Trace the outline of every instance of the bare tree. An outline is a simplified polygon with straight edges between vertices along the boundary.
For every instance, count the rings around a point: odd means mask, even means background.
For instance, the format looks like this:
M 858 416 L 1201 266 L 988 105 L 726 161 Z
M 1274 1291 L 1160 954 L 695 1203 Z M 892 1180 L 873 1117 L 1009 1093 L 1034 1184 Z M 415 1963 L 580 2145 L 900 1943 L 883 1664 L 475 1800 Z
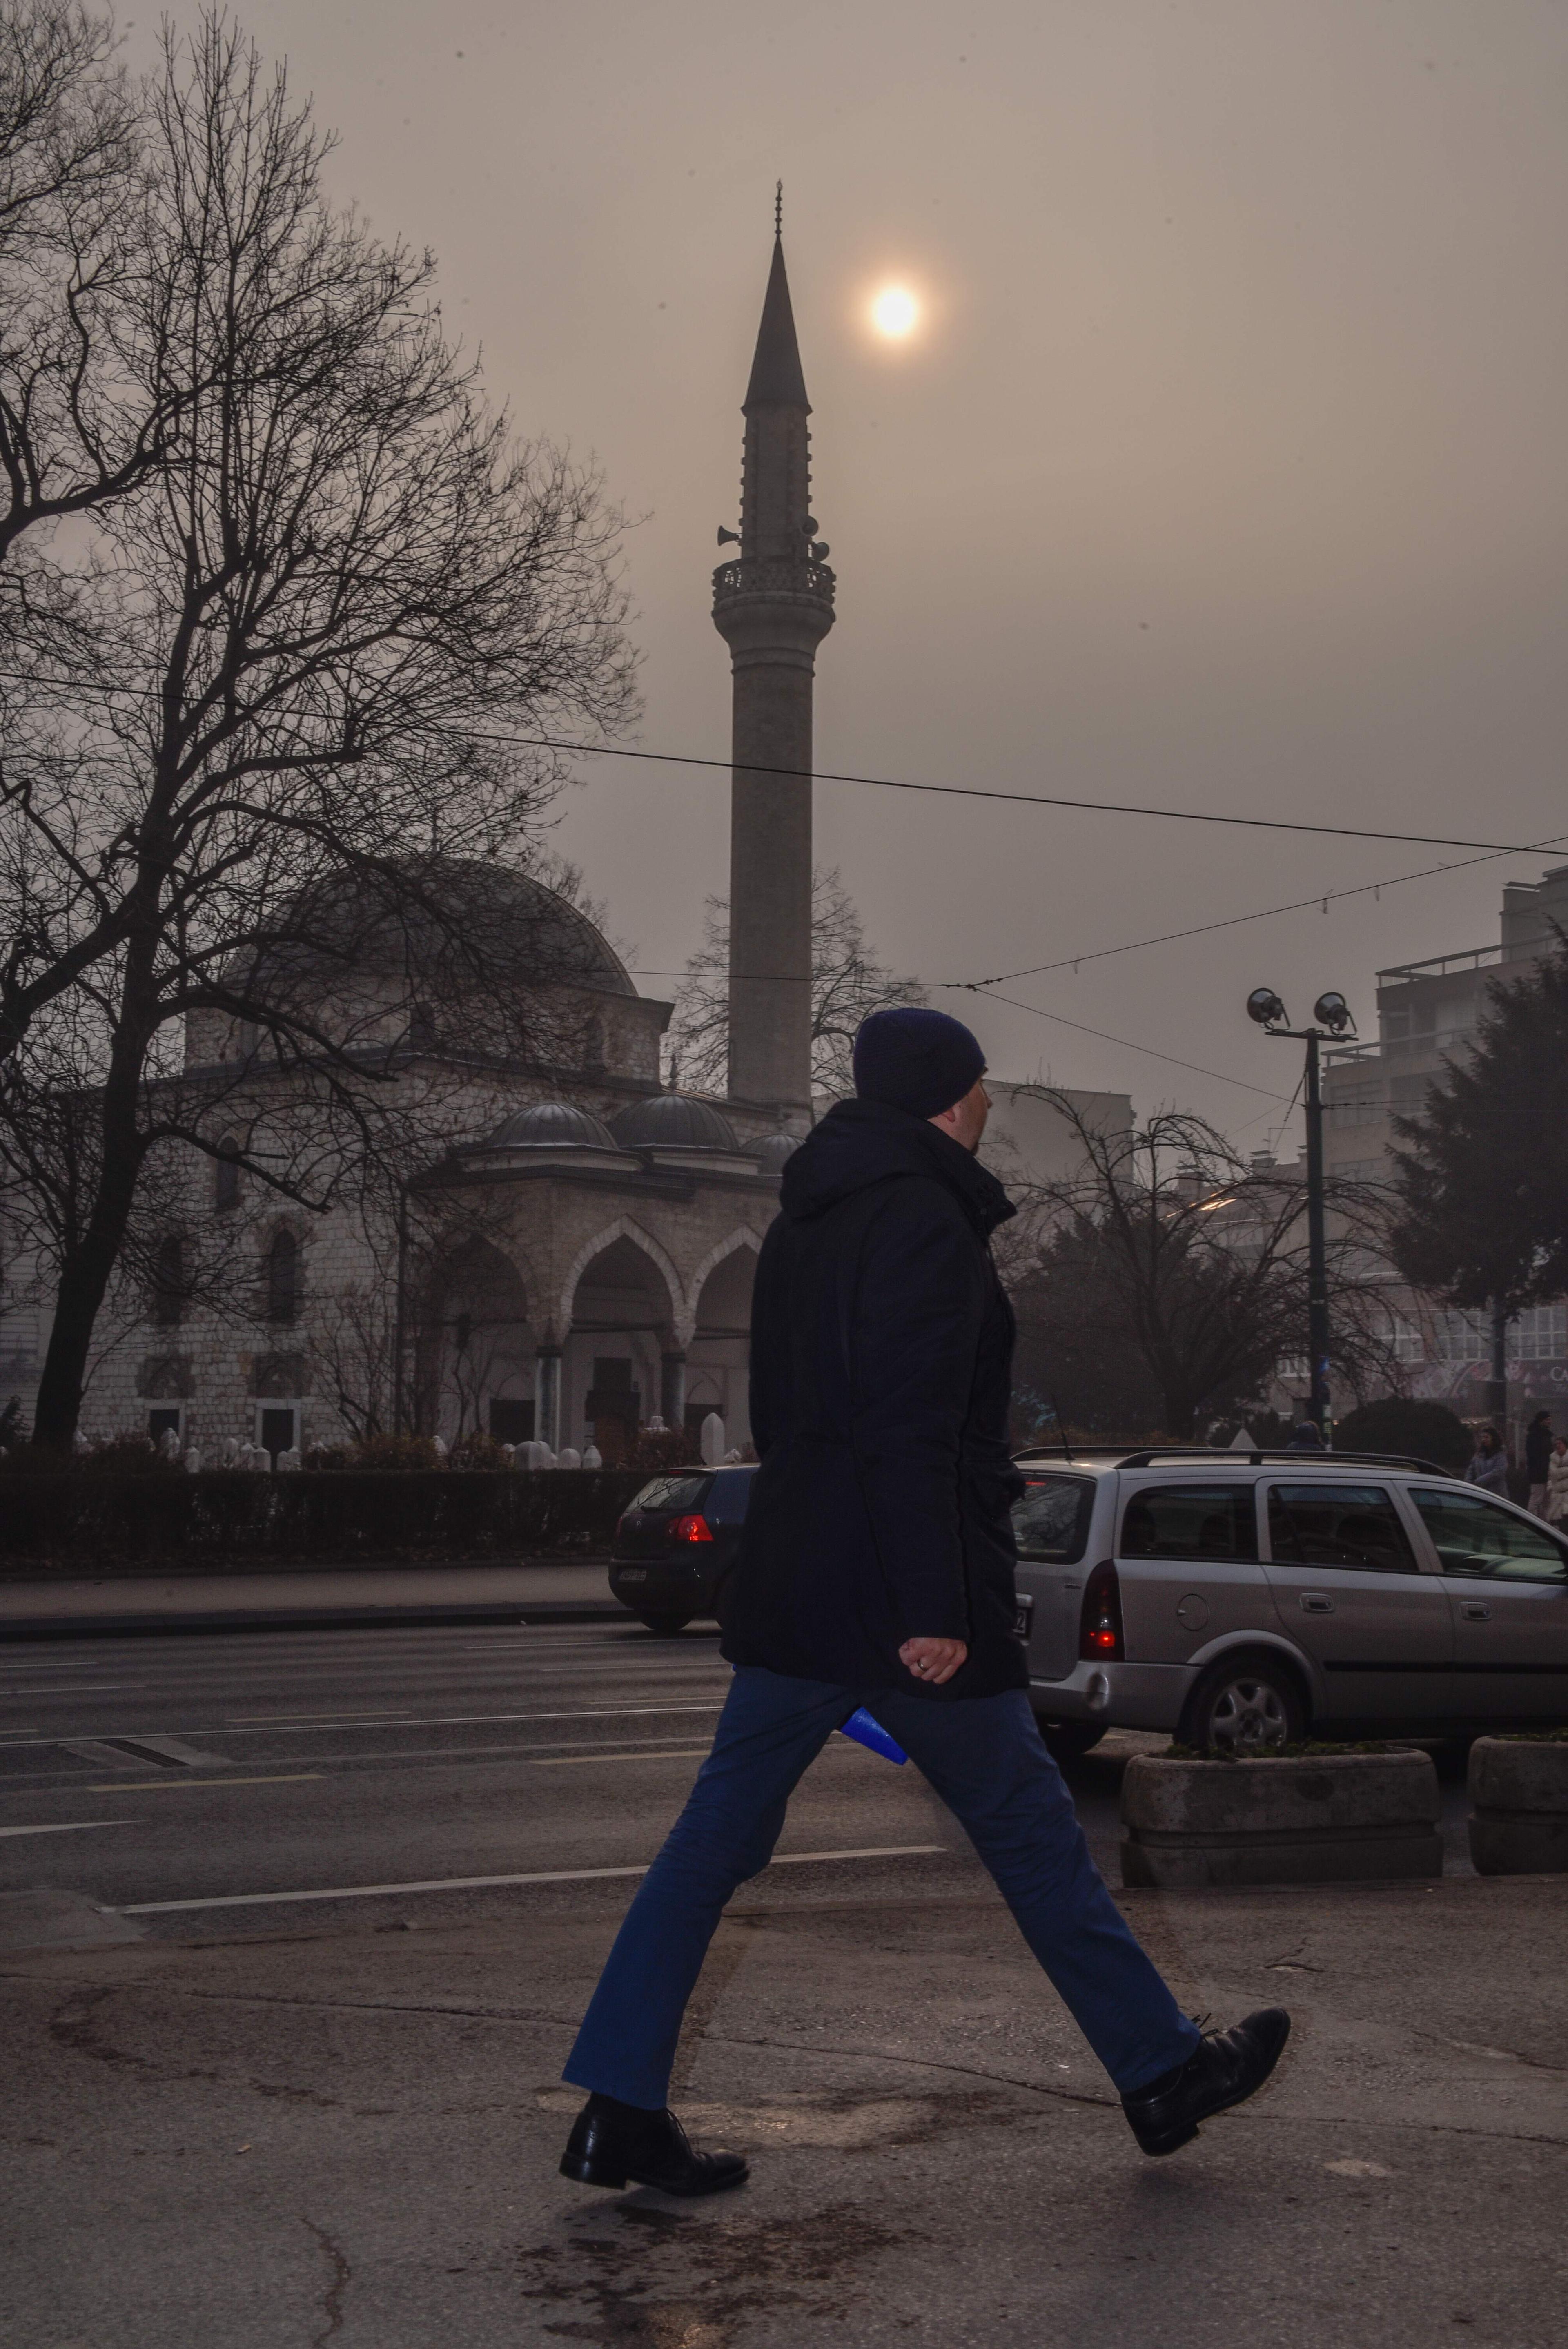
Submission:
M 617 724 L 632 703 L 614 553 L 617 525 L 594 478 L 541 443 L 517 450 L 444 341 L 431 298 L 431 264 L 327 209 L 319 184 L 325 143 L 277 74 L 217 17 L 185 45 L 170 36 L 152 95 L 147 257 L 129 343 L 144 388 L 180 385 L 182 430 L 169 461 L 99 516 L 98 569 L 114 611 L 113 689 L 83 722 L 74 754 L 14 810 L 1 887 L 25 903 L 26 947 L 0 988 L 14 1041 L 67 992 L 88 1008 L 91 1200 L 61 1256 L 54 1328 L 36 1407 L 37 1440 L 59 1444 L 74 1430 L 94 1323 L 126 1242 L 149 1154 L 175 1141 L 211 1154 L 226 1127 L 212 1099 L 236 1080 L 270 1082 L 266 1148 L 243 1145 L 255 1175 L 320 1207 L 332 1194 L 346 1126 L 370 1149 L 420 1001 L 491 1005 L 507 1051 L 527 1048 L 528 992 L 489 986 L 498 953 L 520 951 L 511 870 L 527 862 L 560 775 L 548 755 L 508 749 L 508 736 Z
M 860 914 L 835 869 L 819 869 L 813 874 L 811 958 L 812 975 L 811 1079 L 813 1091 L 841 1096 L 851 1092 L 851 1050 L 859 1025 L 872 1011 L 894 1005 L 924 1003 L 925 995 L 916 980 L 896 978 L 867 949 Z M 691 1090 L 723 1094 L 727 1083 L 728 990 L 728 909 L 727 901 L 712 896 L 707 903 L 704 942 L 690 959 L 677 998 L 667 1046 L 671 1081 Z
M 0 567 L 27 532 L 105 506 L 159 464 L 177 419 L 176 385 L 131 382 L 120 360 L 124 297 L 139 259 L 140 138 L 135 97 L 116 60 L 112 22 L 73 0 L 0 0 Z M 14 580 L 0 614 L 14 624 L 19 608 Z
M 1014 1251 L 1012 1287 L 1020 1325 L 1020 1378 L 1078 1423 L 1126 1433 L 1140 1427 L 1186 1441 L 1202 1418 L 1258 1400 L 1282 1358 L 1300 1352 L 1306 1321 L 1306 1238 L 1303 1185 L 1290 1172 L 1250 1170 L 1212 1126 L 1183 1112 L 1160 1111 L 1141 1128 L 1103 1129 L 1067 1093 L 1047 1095 L 1075 1133 L 1081 1157 L 1075 1175 L 1032 1188 L 1022 1200 L 1031 1247 Z M 1358 1394 L 1370 1376 L 1394 1376 L 1387 1269 L 1374 1251 L 1376 1202 L 1356 1186 L 1339 1185 L 1332 1192 L 1336 1234 L 1329 1265 L 1336 1364 Z

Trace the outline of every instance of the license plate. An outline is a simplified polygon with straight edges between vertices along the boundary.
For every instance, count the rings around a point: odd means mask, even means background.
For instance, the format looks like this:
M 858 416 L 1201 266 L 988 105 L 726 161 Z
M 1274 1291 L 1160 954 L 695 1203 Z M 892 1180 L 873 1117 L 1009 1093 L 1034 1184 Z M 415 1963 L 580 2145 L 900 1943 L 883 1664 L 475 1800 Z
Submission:
M 1029 1636 L 1031 1617 L 1034 1601 L 1032 1595 L 1017 1598 L 1013 1633 L 1018 1639 L 1026 1640 Z
M 618 1570 L 617 1578 L 621 1583 L 644 1583 L 647 1578 L 647 1569 L 639 1568 L 624 1568 Z

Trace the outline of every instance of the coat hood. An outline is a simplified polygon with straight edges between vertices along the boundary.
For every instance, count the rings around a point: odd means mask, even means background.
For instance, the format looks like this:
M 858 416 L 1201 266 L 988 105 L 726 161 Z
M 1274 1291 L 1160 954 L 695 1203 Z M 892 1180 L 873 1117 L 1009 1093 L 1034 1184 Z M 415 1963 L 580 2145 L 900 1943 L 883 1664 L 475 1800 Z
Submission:
M 923 1177 L 940 1181 L 957 1199 L 983 1237 L 1016 1212 L 999 1180 L 964 1147 L 930 1123 L 886 1104 L 858 1098 L 837 1102 L 789 1158 L 782 1173 L 780 1211 L 793 1221 L 816 1216 L 871 1185 L 900 1178 Z

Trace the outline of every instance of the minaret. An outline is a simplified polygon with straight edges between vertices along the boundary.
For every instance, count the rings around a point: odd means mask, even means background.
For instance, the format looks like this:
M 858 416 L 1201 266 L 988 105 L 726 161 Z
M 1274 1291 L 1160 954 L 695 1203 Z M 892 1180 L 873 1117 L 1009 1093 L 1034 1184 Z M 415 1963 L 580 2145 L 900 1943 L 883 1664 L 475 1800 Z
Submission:
M 834 581 L 809 506 L 809 404 L 800 364 L 776 210 L 776 239 L 744 412 L 746 421 L 738 559 L 722 564 L 714 574 L 714 623 L 730 647 L 733 675 L 728 1081 L 730 1097 L 798 1112 L 810 1106 L 812 826 L 812 698 L 815 649 L 832 624 Z

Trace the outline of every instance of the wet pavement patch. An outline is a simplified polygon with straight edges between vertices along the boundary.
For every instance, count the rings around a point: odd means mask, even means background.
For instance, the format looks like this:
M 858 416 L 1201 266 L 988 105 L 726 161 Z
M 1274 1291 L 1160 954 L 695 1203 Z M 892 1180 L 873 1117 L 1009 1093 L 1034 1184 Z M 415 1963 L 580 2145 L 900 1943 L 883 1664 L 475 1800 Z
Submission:
M 912 2239 L 909 2230 L 894 2230 L 861 2206 L 842 2203 L 786 2218 L 680 2211 L 628 2198 L 576 2223 L 562 2242 L 536 2245 L 517 2256 L 522 2298 L 539 2311 L 544 2337 L 589 2344 L 591 2349 L 730 2349 L 737 2326 L 761 2313 L 788 2320 L 798 2336 L 808 2323 L 842 2321 L 871 2280 L 862 2272 L 872 2261 Z

